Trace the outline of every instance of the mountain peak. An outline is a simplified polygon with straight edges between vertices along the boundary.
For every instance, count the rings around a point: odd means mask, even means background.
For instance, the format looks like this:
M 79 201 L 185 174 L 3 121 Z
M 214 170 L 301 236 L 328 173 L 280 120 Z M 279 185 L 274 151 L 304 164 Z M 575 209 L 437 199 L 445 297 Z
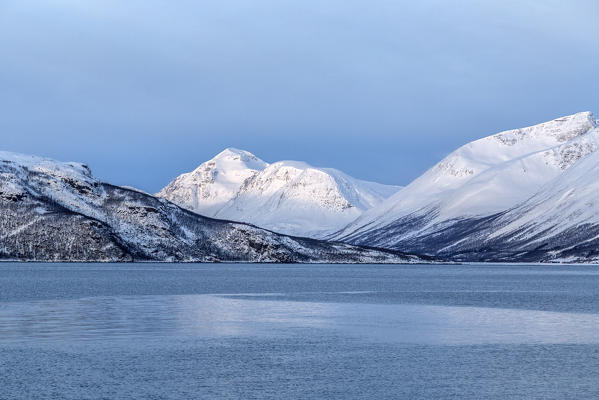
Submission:
M 320 236 L 322 232 L 335 231 L 344 226 L 366 209 L 381 202 L 400 188 L 357 180 L 335 170 L 313 167 L 304 162 L 286 160 L 268 164 L 246 151 L 228 147 L 212 159 L 200 165 L 194 172 L 182 175 L 162 190 L 158 195 L 193 211 L 212 217 L 247 222 L 279 232 L 296 235 Z
M 268 166 L 268 164 L 251 153 L 247 151 L 231 147 L 230 147 L 223 150 L 210 160 L 200 165 L 195 172 L 203 170 L 207 168 L 218 169 L 222 171 L 231 170 L 247 169 L 252 170 L 262 170 Z
M 250 152 L 245 150 L 229 147 L 223 150 L 215 156 L 214 155 L 213 160 L 218 159 L 239 159 L 243 161 L 252 160 L 258 160 L 260 159 Z
M 482 140 L 496 139 L 506 145 L 511 146 L 515 144 L 534 141 L 541 142 L 543 146 L 556 145 L 563 143 L 585 134 L 598 126 L 591 112 L 586 111 L 562 117 L 546 122 L 523 128 L 510 130 L 498 133 Z
M 253 154 L 245 150 L 239 149 L 232 147 L 227 147 L 215 156 L 214 158 L 232 157 L 241 156 L 252 157 L 256 157 Z
M 180 205 L 204 215 L 212 216 L 236 195 L 241 185 L 250 177 L 265 169 L 269 165 L 247 151 L 231 148 L 227 148 L 208 161 L 201 164 L 191 172 L 182 174 L 160 191 L 157 196 L 166 198 Z
M 599 129 L 592 113 L 581 112 L 528 127 L 501 132 L 469 143 L 457 149 L 380 206 L 367 211 L 335 238 L 362 242 L 374 246 L 387 246 L 404 244 L 409 240 L 419 241 L 420 235 L 434 237 L 435 229 L 465 219 L 486 217 L 512 209 L 529 198 L 581 160 L 599 150 Z

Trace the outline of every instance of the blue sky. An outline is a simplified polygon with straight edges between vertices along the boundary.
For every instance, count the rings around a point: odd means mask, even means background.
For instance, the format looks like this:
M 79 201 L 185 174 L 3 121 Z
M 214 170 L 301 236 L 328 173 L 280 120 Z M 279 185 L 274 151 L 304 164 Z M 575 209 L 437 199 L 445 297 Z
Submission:
M 359 178 L 404 185 L 461 144 L 498 131 L 529 125 L 587 109 L 599 113 L 599 22 L 599 4 L 595 1 L 474 1 L 236 0 L 206 1 L 177 0 L 1 0 L 0 5 L 0 149 L 89 163 L 96 175 L 112 183 L 135 186 L 154 193 L 178 174 L 190 170 L 228 146 L 249 150 L 267 161 L 296 158 L 318 166 L 338 168 Z

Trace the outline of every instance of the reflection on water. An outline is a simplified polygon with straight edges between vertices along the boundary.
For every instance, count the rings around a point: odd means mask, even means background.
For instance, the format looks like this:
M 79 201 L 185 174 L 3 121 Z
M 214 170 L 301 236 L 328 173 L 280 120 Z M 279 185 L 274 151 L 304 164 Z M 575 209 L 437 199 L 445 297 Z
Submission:
M 392 343 L 469 345 L 488 344 L 599 344 L 599 315 L 495 308 L 393 304 L 327 303 L 290 301 L 252 300 L 252 296 L 178 295 L 174 296 L 146 296 L 100 297 L 66 300 L 5 303 L 0 306 L 0 344 L 34 341 L 98 340 L 141 337 L 145 338 L 186 337 L 214 338 L 227 337 L 292 337 L 296 335 L 316 335 L 320 332 Z

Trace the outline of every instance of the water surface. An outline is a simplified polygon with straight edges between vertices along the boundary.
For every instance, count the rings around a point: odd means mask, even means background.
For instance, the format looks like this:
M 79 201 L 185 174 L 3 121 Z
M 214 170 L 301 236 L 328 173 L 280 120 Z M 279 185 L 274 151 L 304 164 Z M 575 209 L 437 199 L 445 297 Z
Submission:
M 423 398 L 527 398 L 598 398 L 599 390 L 596 374 L 599 364 L 599 268 L 588 266 L 430 265 L 390 266 L 373 265 L 81 264 L 6 264 L 0 264 L 0 399 L 48 399 L 329 398 Z

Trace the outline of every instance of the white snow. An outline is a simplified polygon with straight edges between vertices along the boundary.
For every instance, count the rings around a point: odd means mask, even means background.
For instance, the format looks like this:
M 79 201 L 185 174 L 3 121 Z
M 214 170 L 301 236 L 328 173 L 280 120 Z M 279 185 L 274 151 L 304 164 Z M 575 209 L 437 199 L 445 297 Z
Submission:
M 599 224 L 599 152 L 594 152 L 546 184 L 532 197 L 508 212 L 503 218 L 511 222 L 501 229 L 493 233 L 492 237 L 503 235 L 526 228 L 524 235 L 531 237 L 538 234 L 544 234 L 534 241 L 541 241 L 545 238 L 573 228 L 578 228 L 587 224 Z M 591 237 L 581 243 L 595 239 Z
M 76 162 L 60 162 L 49 158 L 4 151 L 0 151 L 0 162 L 4 162 L 6 164 L 13 164 L 18 167 L 25 167 L 38 170 L 41 172 L 49 172 L 57 176 L 72 177 L 81 180 L 92 181 L 91 173 L 88 167 L 84 164 Z
M 509 209 L 530 198 L 546 184 L 557 177 L 580 159 L 596 151 L 599 146 L 599 129 L 591 112 L 583 112 L 530 127 L 503 132 L 474 141 L 459 148 L 421 176 L 379 206 L 365 212 L 335 237 L 340 238 L 364 233 L 374 229 L 384 227 L 396 220 L 407 215 L 436 215 L 430 222 L 419 230 L 425 230 L 431 225 L 452 219 L 489 215 Z M 418 234 L 418 229 L 407 234 L 413 236 Z
M 227 149 L 211 160 L 202 164 L 193 172 L 182 175 L 156 194 L 200 214 L 222 219 L 251 223 L 277 232 L 300 236 L 321 237 L 342 228 L 366 210 L 379 204 L 385 199 L 398 191 L 400 187 L 358 180 L 334 169 L 314 167 L 301 161 L 281 161 L 268 164 L 245 150 Z
M 157 196 L 165 198 L 177 204 L 203 215 L 212 216 L 217 212 L 229 201 L 235 197 L 244 181 L 266 168 L 268 164 L 246 151 L 231 148 L 227 148 L 212 159 L 202 164 L 192 172 L 182 174 L 159 192 Z
M 94 214 L 96 206 L 99 204 L 97 195 L 101 195 L 102 190 L 99 186 L 99 181 L 92 176 L 90 170 L 85 164 L 74 162 L 61 162 L 47 158 L 3 151 L 0 152 L 0 193 L 17 195 L 29 193 L 45 196 L 58 202 L 73 211 Z

